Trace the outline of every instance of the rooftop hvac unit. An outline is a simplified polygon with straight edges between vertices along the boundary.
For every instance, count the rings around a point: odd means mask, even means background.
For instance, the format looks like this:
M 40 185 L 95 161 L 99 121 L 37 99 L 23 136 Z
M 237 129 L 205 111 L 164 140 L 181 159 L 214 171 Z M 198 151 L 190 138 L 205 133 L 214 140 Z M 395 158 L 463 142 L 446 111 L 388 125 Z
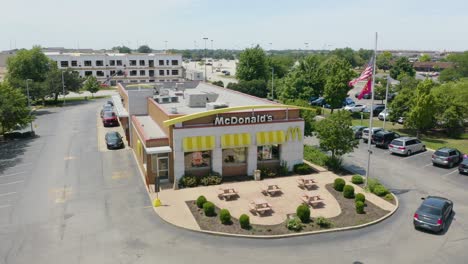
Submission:
M 177 107 L 171 107 L 171 113 L 173 114 L 177 114 L 178 112 Z
M 167 89 L 161 89 L 160 91 L 160 95 L 163 96 L 168 96 L 169 94 L 169 90 Z
M 218 109 L 225 108 L 229 107 L 229 104 L 228 103 L 220 102 L 214 102 L 212 103 L 207 103 L 206 106 L 206 110 L 213 110 Z

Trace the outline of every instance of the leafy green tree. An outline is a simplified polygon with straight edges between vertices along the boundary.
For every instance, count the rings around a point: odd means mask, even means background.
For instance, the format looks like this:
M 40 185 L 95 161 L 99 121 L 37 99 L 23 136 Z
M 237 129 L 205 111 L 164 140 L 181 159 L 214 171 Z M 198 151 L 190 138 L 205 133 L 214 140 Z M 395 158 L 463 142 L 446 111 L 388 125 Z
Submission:
M 421 62 L 429 62 L 431 61 L 431 57 L 427 54 L 422 54 L 419 58 L 418 60 Z
M 12 87 L 10 83 L 3 81 L 5 82 L 0 82 L 0 123 L 2 134 L 3 135 L 7 132 L 14 129 L 19 126 L 19 127 L 23 127 L 33 120 L 33 118 L 30 114 L 30 110 L 27 105 L 27 98 L 23 95 L 19 89 Z
M 374 51 L 372 50 L 362 49 L 362 48 L 357 51 L 358 56 L 360 57 L 363 62 L 364 63 L 369 61 L 373 55 Z
M 463 77 L 468 77 L 468 51 L 466 51 L 460 54 L 451 54 L 447 57 L 447 61 L 455 63 L 453 68 L 457 75 Z M 448 70 L 449 69 L 445 69 L 447 70 L 442 71 L 441 76 L 444 71 Z
M 457 81 L 464 77 L 463 76 L 461 72 L 454 68 L 448 68 L 441 71 L 439 77 L 439 81 L 443 82 L 456 81 Z
M 395 91 L 399 91 L 406 88 L 408 89 L 415 90 L 418 85 L 420 81 L 415 78 L 416 77 L 411 77 L 406 75 L 402 75 L 401 80 L 400 78 L 400 83 L 395 86 Z
M 243 51 L 240 55 L 239 62 L 237 66 L 236 73 L 237 78 L 243 81 L 260 80 L 264 80 L 268 79 L 268 75 L 267 62 L 266 55 L 263 49 L 258 45 L 254 48 L 248 48 Z
M 391 67 L 392 53 L 388 51 L 384 51 L 384 52 L 378 55 L 376 60 L 376 64 L 378 68 L 384 70 L 384 72 L 390 69 Z
M 264 80 L 256 80 L 244 81 L 242 80 L 237 83 L 228 83 L 227 88 L 234 90 L 251 95 L 263 98 L 266 98 L 268 94 L 268 89 L 266 85 L 266 81 Z
M 316 114 L 317 113 L 311 110 L 300 110 L 300 115 L 302 119 L 303 117 L 304 123 L 304 136 L 311 136 L 314 129 L 315 120 Z M 310 108 L 308 101 L 298 99 L 294 100 L 288 100 L 284 102 L 287 104 Z
M 85 82 L 84 85 L 84 89 L 92 94 L 92 97 L 94 97 L 94 93 L 98 92 L 100 88 L 100 84 L 94 76 L 89 76 Z
M 354 50 L 348 47 L 346 48 L 340 49 L 336 49 L 331 52 L 330 53 L 331 56 L 335 55 L 339 58 L 346 60 L 353 68 L 358 66 L 362 66 L 365 62 L 358 54 L 354 52 Z
M 405 75 L 412 77 L 414 77 L 416 72 L 415 71 L 412 65 L 409 61 L 407 57 L 399 57 L 390 71 L 390 75 L 393 79 L 397 79 L 399 80 Z
M 147 45 L 142 45 L 136 50 L 140 53 L 151 53 L 152 51 L 152 49 Z
M 393 100 L 389 105 L 389 107 L 391 111 L 389 115 L 389 120 L 391 120 L 394 122 L 400 118 L 401 117 L 407 117 L 407 113 L 411 110 L 412 105 L 412 101 L 415 93 L 413 89 L 408 88 L 404 88 L 398 91 L 398 93 Z
M 374 89 L 375 93 L 374 98 L 378 100 L 381 100 L 381 103 L 383 103 L 385 99 L 386 94 L 387 78 L 376 78 L 375 82 L 375 86 Z
M 294 61 L 292 57 L 283 56 L 275 55 L 277 56 L 273 56 L 267 57 L 267 62 L 269 73 L 270 74 L 268 77 L 270 80 L 271 76 L 271 68 L 275 69 L 274 70 L 274 74 L 275 78 L 283 78 L 289 71 L 293 65 Z
M 72 71 L 71 69 L 63 70 L 58 69 L 57 65 L 54 64 L 50 69 L 45 80 L 42 84 L 43 89 L 42 90 L 44 96 L 49 96 L 54 97 L 54 101 L 57 102 L 59 94 L 63 94 L 63 85 L 65 85 L 65 93 L 72 92 L 78 92 L 82 86 L 82 80 L 77 72 Z M 62 83 L 62 71 L 63 73 L 63 84 Z
M 435 120 L 436 108 L 434 107 L 436 104 L 436 100 L 430 90 L 434 87 L 434 83 L 429 78 L 418 85 L 414 99 L 412 101 L 413 106 L 407 115 L 404 125 L 408 128 L 415 129 L 419 137 L 419 133 L 423 132 L 434 127 L 436 119 Z
M 332 107 L 332 114 L 334 108 L 338 108 L 342 107 L 342 103 L 347 96 L 350 89 L 348 85 L 349 80 L 351 80 L 354 74 L 349 64 L 346 60 L 338 58 L 339 57 L 332 56 L 323 63 L 322 67 L 326 77 L 324 87 L 323 96 L 328 104 Z
M 121 45 L 123 46 L 117 46 L 112 48 L 112 50 L 116 50 L 120 53 L 129 53 L 127 54 L 131 53 L 131 49 L 128 47 Z
M 462 131 L 464 120 L 468 118 L 468 81 L 462 81 L 455 83 L 447 83 L 434 88 L 431 91 L 436 101 L 436 119 L 439 126 L 445 128 L 449 136 L 457 136 Z
M 332 160 L 340 159 L 342 155 L 352 152 L 354 148 L 358 146 L 358 141 L 355 140 L 353 130 L 351 129 L 352 123 L 352 119 L 350 115 L 347 111 L 338 111 L 332 114 L 327 118 L 320 121 L 315 124 L 316 130 L 318 133 L 318 137 L 320 141 L 320 148 L 325 151 L 330 151 Z

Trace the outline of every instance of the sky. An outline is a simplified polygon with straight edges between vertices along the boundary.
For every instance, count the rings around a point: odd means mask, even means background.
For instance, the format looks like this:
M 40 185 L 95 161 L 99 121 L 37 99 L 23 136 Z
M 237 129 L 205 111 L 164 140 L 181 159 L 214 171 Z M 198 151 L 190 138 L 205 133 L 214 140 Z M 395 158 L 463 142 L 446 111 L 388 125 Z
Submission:
M 375 44 L 375 33 L 378 32 L 377 48 L 381 50 L 388 49 L 401 49 L 446 51 L 459 51 L 468 50 L 468 0 L 448 0 L 444 1 L 424 0 L 290 0 L 230 0 L 137 0 L 133 1 L 113 0 L 0 0 L 2 11 L 0 18 L 0 51 L 12 48 L 31 48 L 34 44 L 47 47 L 86 48 L 100 49 L 123 45 L 135 49 L 140 45 L 146 44 L 155 49 L 164 50 L 167 42 L 167 49 L 189 49 L 205 47 L 205 36 L 207 49 L 224 49 L 243 49 L 258 44 L 265 49 L 331 49 L 347 47 L 373 49 Z

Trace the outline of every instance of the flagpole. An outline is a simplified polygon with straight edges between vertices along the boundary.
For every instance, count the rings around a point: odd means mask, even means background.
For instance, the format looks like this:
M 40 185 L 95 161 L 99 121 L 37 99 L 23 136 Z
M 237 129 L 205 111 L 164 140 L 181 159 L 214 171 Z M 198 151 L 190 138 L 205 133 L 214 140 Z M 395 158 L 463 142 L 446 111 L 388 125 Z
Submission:
M 370 109 L 369 130 L 368 147 L 368 151 L 367 168 L 365 178 L 366 178 L 365 185 L 366 188 L 368 186 L 368 182 L 370 166 L 370 159 L 372 151 L 371 150 L 371 145 L 373 133 L 372 132 L 373 111 L 373 107 L 375 91 L 374 92 L 375 80 L 376 63 L 377 43 L 378 35 L 376 31 L 375 36 L 375 45 L 373 57 L 373 70 L 372 68 L 373 73 L 371 79 L 372 77 L 371 92 L 371 102 Z

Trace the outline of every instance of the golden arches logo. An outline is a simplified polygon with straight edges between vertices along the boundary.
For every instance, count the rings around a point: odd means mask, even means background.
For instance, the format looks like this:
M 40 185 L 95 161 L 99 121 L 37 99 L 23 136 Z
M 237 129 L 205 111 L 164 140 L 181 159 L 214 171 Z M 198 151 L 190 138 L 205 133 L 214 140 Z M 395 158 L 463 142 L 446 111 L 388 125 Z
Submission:
M 294 127 L 289 127 L 286 134 L 286 141 L 293 140 L 300 140 L 302 139 L 302 135 L 301 128 L 298 126 Z

